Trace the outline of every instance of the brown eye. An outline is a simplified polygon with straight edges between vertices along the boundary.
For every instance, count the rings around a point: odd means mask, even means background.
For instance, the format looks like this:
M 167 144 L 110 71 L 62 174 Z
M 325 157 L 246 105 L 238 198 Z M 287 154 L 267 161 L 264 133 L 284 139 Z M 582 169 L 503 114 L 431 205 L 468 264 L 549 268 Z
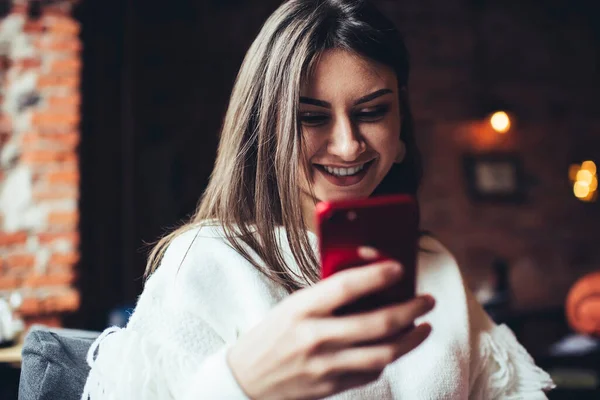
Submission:
M 386 106 L 379 106 L 368 109 L 365 109 L 355 113 L 355 119 L 361 122 L 375 122 L 379 121 L 385 117 L 389 110 L 390 106 L 384 105 Z
M 320 126 L 326 124 L 329 120 L 329 116 L 325 114 L 306 112 L 308 113 L 301 113 L 299 117 L 301 124 L 307 126 Z

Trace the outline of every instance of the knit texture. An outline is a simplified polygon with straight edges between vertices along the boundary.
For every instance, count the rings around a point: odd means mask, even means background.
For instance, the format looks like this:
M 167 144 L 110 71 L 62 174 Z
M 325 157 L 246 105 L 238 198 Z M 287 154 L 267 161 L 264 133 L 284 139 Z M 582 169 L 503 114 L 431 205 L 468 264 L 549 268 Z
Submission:
M 205 226 L 188 231 L 174 240 L 167 250 L 159 268 L 149 279 L 126 328 L 109 328 L 95 342 L 88 352 L 88 362 L 91 369 L 81 398 L 85 400 L 114 399 L 168 400 L 173 399 L 247 399 L 227 366 L 226 353 L 239 336 L 259 323 L 271 309 L 288 295 L 283 288 L 269 280 L 229 245 L 220 226 Z M 417 292 L 430 294 L 437 299 L 435 309 L 417 322 L 429 322 L 433 329 L 429 338 L 417 348 L 388 366 L 377 382 L 329 397 L 336 400 L 353 399 L 472 399 L 477 400 L 546 398 L 544 392 L 554 386 L 548 374 L 536 366 L 530 356 L 507 327 L 494 324 L 466 288 L 455 260 L 441 244 L 432 238 L 422 238 L 421 246 L 433 252 L 421 252 L 418 264 Z M 279 243 L 290 266 L 296 268 L 284 231 L 281 227 L 278 231 Z M 309 232 L 310 240 L 316 252 L 317 238 Z

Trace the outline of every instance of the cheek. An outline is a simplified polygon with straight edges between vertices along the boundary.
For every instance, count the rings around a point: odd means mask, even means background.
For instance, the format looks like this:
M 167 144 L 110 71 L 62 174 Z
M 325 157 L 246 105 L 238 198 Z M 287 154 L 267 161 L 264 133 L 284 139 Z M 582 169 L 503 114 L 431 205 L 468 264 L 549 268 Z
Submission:
M 387 159 L 396 157 L 399 141 L 399 127 L 392 124 L 388 124 L 370 128 L 372 129 L 365 130 L 364 136 L 370 147 L 378 153 L 383 158 Z
M 302 136 L 304 151 L 304 156 L 308 163 L 320 152 L 320 149 L 324 147 L 326 140 L 326 136 L 322 133 L 317 132 L 315 128 L 303 128 L 303 136 Z

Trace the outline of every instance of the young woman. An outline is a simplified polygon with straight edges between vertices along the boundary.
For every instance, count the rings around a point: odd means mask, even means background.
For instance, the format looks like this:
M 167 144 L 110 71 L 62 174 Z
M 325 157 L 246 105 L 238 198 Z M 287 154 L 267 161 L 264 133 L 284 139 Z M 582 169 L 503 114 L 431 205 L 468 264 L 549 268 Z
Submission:
M 333 310 L 402 279 L 402 266 L 395 263 L 372 263 L 376 248 L 358 249 L 366 264 L 319 282 L 314 216 L 317 201 L 364 197 L 382 193 L 416 193 L 419 181 L 419 162 L 407 98 L 408 55 L 396 28 L 368 2 L 357 0 L 288 0 L 269 18 L 245 58 L 231 96 L 212 179 L 191 222 L 161 240 L 150 256 L 147 283 L 126 329 L 108 328 L 92 347 L 87 357 L 91 370 L 82 399 L 314 399 L 332 396 L 337 399 L 452 399 L 545 398 L 544 391 L 553 388 L 549 376 L 536 365 L 506 326 L 496 326 L 472 297 L 451 254 L 433 238 L 422 237 L 419 260 L 418 297 L 408 302 L 357 315 L 333 316 Z

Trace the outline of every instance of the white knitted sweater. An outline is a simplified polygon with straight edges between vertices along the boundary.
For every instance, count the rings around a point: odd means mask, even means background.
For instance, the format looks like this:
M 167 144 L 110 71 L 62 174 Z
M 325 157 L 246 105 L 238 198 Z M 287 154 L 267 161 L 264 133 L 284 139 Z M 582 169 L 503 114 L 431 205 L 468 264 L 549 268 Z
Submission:
M 169 247 L 158 269 L 149 279 L 126 328 L 108 328 L 89 350 L 88 363 L 92 367 L 81 399 L 162 399 L 247 399 L 231 374 L 226 361 L 226 352 L 241 334 L 260 322 L 270 309 L 287 295 L 284 289 L 266 278 L 226 242 L 221 227 L 204 227 L 191 230 L 175 239 Z M 506 326 L 496 326 L 466 289 L 455 260 L 441 244 L 430 238 L 423 238 L 421 245 L 435 253 L 420 253 L 418 272 L 418 292 L 432 294 L 436 299 L 436 308 L 422 320 L 431 323 L 433 329 L 429 338 L 419 347 L 388 366 L 377 382 L 330 397 L 334 399 L 482 399 L 546 399 L 544 391 L 554 387 L 550 377 L 540 369 Z M 277 233 L 288 264 L 296 268 L 282 227 Z M 316 237 L 309 232 L 311 241 L 316 250 Z

